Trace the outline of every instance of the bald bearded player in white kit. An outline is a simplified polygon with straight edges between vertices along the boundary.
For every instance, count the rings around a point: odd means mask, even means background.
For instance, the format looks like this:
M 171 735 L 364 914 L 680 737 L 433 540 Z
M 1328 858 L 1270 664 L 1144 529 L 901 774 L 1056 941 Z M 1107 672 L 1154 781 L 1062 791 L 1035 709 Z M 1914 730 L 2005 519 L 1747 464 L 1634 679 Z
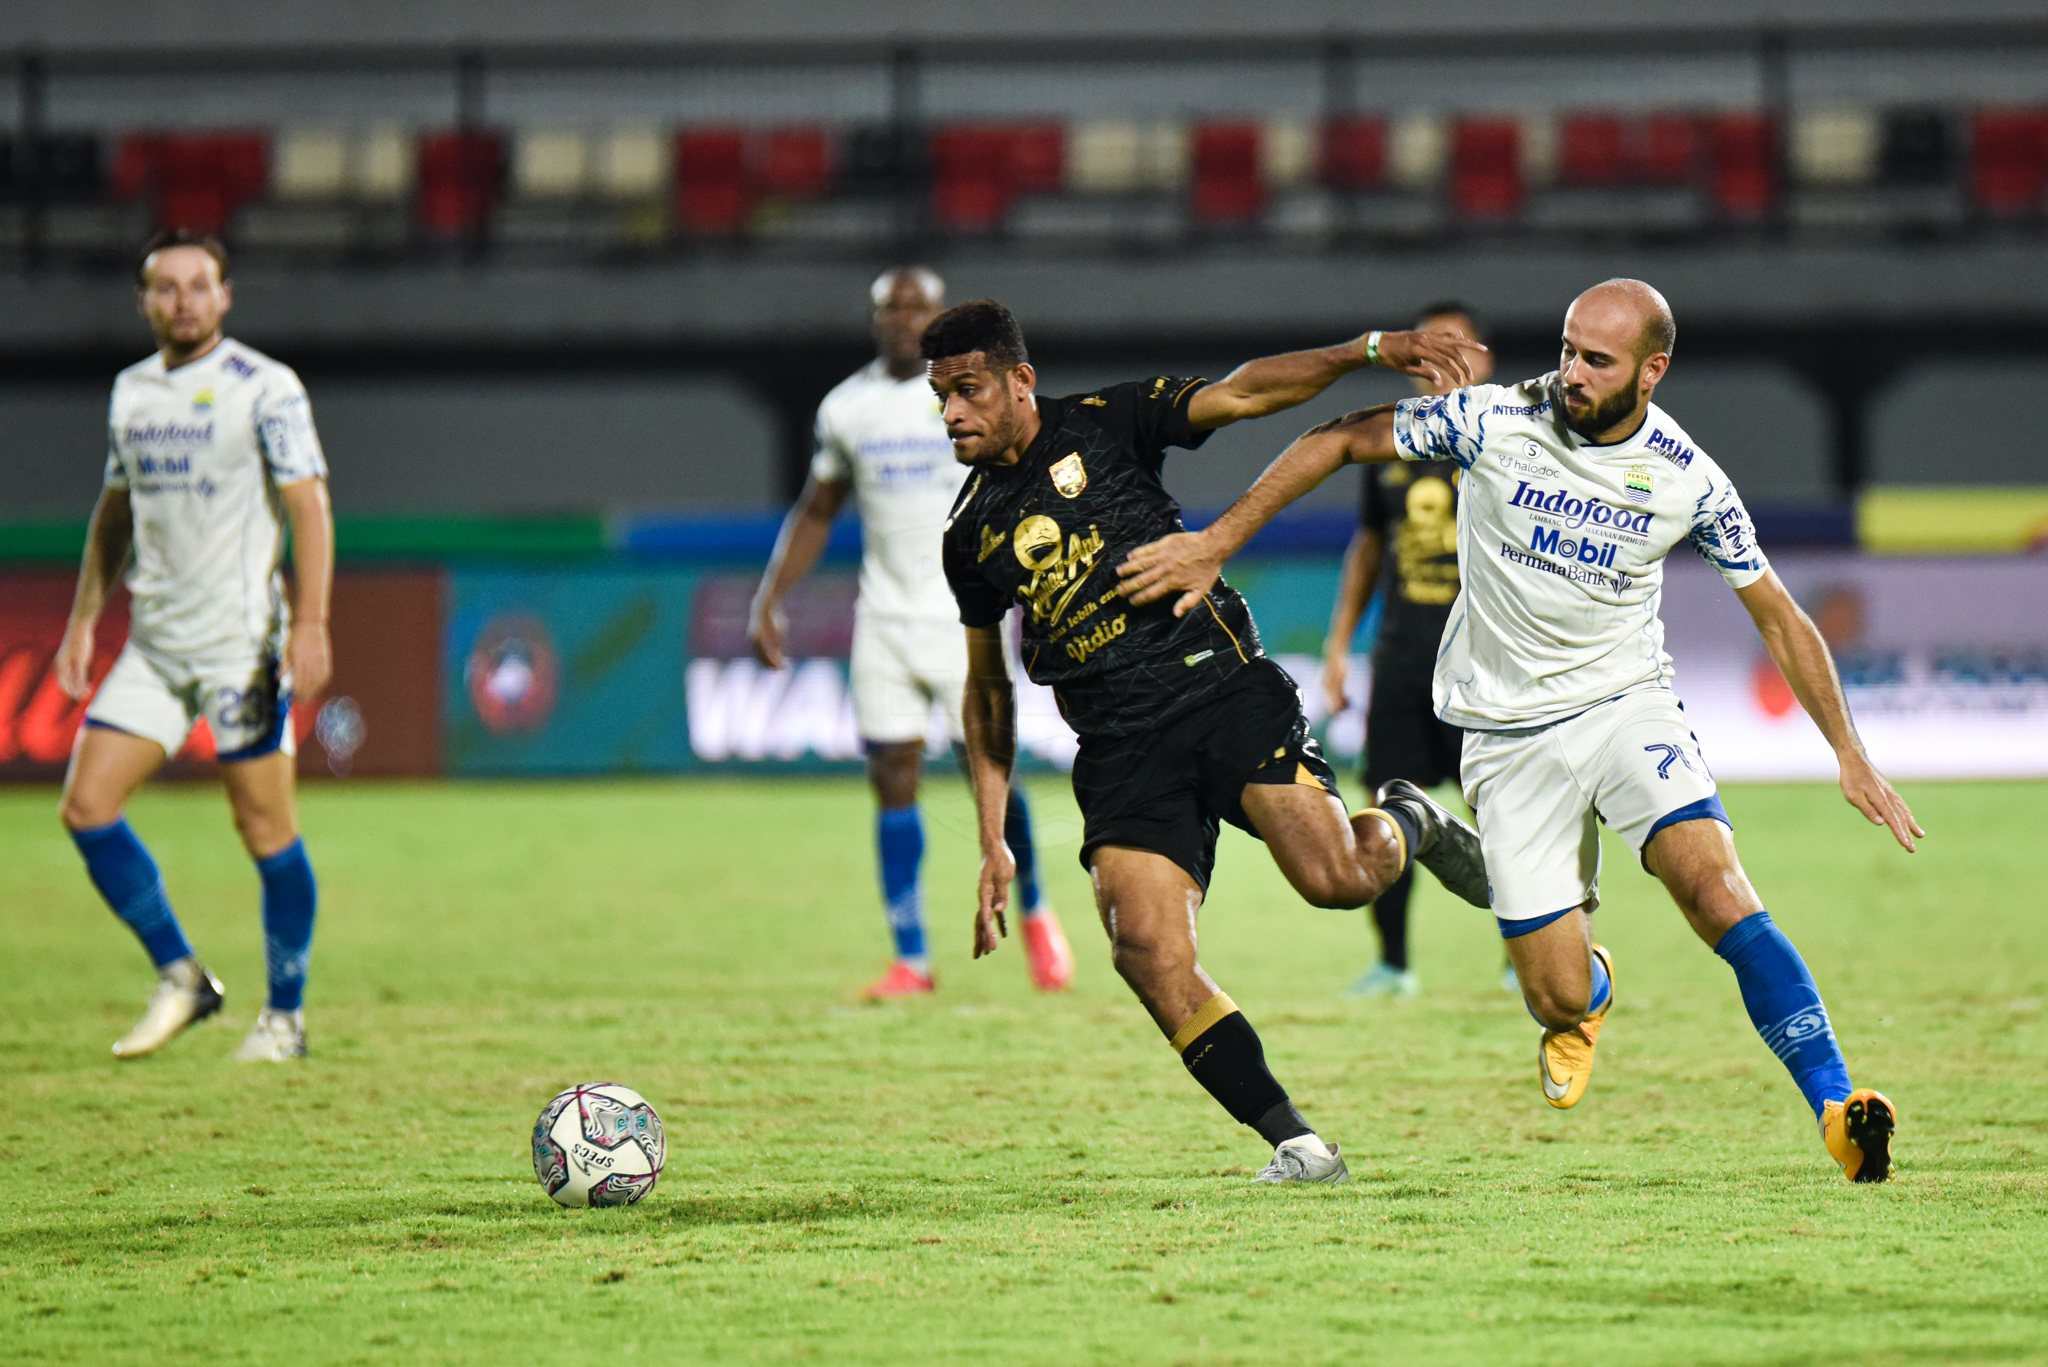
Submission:
M 1881 1093 L 1854 1088 L 1812 974 L 1748 883 L 1711 773 L 1675 693 L 1658 614 L 1665 554 L 1686 542 L 1720 574 L 1750 613 L 1771 656 L 1838 756 L 1843 797 L 1911 852 L 1924 832 L 1862 748 L 1824 640 L 1769 567 L 1733 484 L 1650 397 L 1670 365 L 1677 329 L 1664 297 L 1640 280 L 1610 280 L 1580 295 L 1566 315 L 1559 371 L 1514 386 L 1480 385 L 1357 412 L 1312 430 L 1287 449 L 1233 507 L 1207 529 L 1140 546 L 1124 563 L 1128 596 L 1141 603 L 1177 593 L 1192 608 L 1228 557 L 1274 514 L 1349 462 L 1448 459 L 1463 471 L 1458 553 L 1463 585 L 1439 650 L 1433 693 L 1439 717 L 1466 730 L 1461 781 L 1476 812 L 1494 913 L 1541 1036 L 1538 1077 L 1548 1103 L 1574 1107 L 1587 1089 L 1599 1031 L 1614 1001 L 1614 959 L 1589 933 L 1598 902 L 1599 821 L 1605 820 L 1665 885 L 1696 934 L 1734 969 L 1748 1015 L 1811 1105 L 1826 1149 L 1852 1182 L 1886 1180 L 1896 1111 Z
M 815 456 L 807 483 L 786 519 L 752 606 L 748 636 L 757 661 L 773 669 L 786 665 L 781 601 L 824 551 L 833 518 L 852 495 L 862 523 L 863 548 L 850 670 L 856 717 L 877 802 L 877 849 L 885 909 L 896 953 L 890 968 L 860 994 L 873 1001 L 934 991 L 924 933 L 921 881 L 924 836 L 917 795 L 927 734 L 937 704 L 960 743 L 968 655 L 939 559 L 942 530 L 966 472 L 957 464 L 919 350 L 919 335 L 944 306 L 945 284 L 928 268 L 907 265 L 886 271 L 870 286 L 871 324 L 877 358 L 833 389 L 818 407 Z M 1020 789 L 1011 788 L 1005 834 L 1017 866 L 1029 976 L 1039 991 L 1062 991 L 1071 981 L 1074 958 L 1056 914 L 1038 884 L 1028 807 Z

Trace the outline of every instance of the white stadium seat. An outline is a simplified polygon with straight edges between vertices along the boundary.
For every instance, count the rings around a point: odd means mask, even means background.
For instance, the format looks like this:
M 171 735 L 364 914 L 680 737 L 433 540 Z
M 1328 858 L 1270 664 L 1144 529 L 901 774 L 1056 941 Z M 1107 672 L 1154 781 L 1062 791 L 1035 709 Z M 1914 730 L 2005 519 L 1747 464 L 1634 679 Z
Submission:
M 1797 180 L 1815 185 L 1853 185 L 1866 183 L 1875 176 L 1883 136 L 1879 118 L 1875 110 L 1840 108 L 1806 112 L 1793 119 L 1789 158 Z
M 550 200 L 573 199 L 581 196 L 586 190 L 589 168 L 588 141 L 581 131 L 565 129 L 531 129 L 521 131 L 515 141 L 512 174 L 514 193 L 521 199 Z
M 349 139 L 344 129 L 330 127 L 301 127 L 284 129 L 277 138 L 272 165 L 272 190 L 279 199 L 300 201 L 316 201 L 342 198 L 349 189 Z
M 1448 142 L 1445 123 L 1438 115 L 1425 111 L 1412 111 L 1397 118 L 1390 129 L 1388 156 L 1388 179 L 1400 188 L 1417 190 L 1433 188 L 1442 178 L 1447 158 Z
M 660 130 L 650 127 L 620 127 L 594 138 L 592 151 L 593 179 L 598 193 L 611 200 L 635 200 L 658 197 L 666 191 L 670 172 L 669 141 Z
M 1314 135 L 1306 122 L 1298 119 L 1283 118 L 1270 121 L 1264 125 L 1261 143 L 1261 176 L 1266 185 L 1280 189 L 1294 188 L 1308 183 L 1314 173 L 1316 152 Z
M 415 177 L 416 163 L 414 140 L 407 130 L 395 124 L 380 124 L 365 130 L 356 140 L 349 177 L 355 197 L 370 201 L 390 201 L 400 199 L 410 192 Z

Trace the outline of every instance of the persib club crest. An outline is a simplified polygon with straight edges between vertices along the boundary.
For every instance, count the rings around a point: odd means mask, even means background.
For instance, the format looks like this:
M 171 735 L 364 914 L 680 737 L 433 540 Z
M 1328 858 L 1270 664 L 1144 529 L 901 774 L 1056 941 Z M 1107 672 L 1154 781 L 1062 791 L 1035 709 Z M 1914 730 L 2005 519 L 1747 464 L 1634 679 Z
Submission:
M 1078 452 L 1074 452 L 1050 466 L 1050 477 L 1057 491 L 1064 497 L 1070 499 L 1074 498 L 1086 488 L 1088 477 Z
M 1628 500 L 1639 505 L 1649 502 L 1654 490 L 1654 473 L 1648 466 L 1635 465 L 1628 468 L 1625 475 L 1624 493 Z

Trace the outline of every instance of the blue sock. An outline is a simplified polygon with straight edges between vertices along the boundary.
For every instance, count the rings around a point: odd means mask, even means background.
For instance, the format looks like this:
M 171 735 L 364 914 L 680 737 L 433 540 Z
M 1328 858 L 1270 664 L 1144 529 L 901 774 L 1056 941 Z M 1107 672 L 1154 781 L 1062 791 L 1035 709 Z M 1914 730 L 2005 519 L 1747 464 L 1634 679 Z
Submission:
M 1611 995 L 1611 980 L 1605 964 L 1596 954 L 1590 957 L 1592 976 L 1592 988 L 1588 1009 L 1589 1016 L 1606 1005 Z M 1533 1020 L 1549 1029 L 1527 1003 L 1525 997 L 1525 1007 Z
M 1016 877 L 1023 914 L 1027 917 L 1037 914 L 1040 908 L 1041 893 L 1036 876 L 1035 853 L 1028 806 L 1021 791 L 1014 787 L 1009 791 L 1005 817 L 1004 837 L 1016 865 Z
M 104 827 L 71 832 L 75 843 L 85 861 L 90 877 L 113 911 L 134 931 L 158 968 L 193 953 L 172 910 L 158 868 L 145 847 L 123 817 Z
M 1786 1067 L 1819 1119 L 1826 1101 L 1846 1099 L 1852 1089 L 1847 1069 L 1816 984 L 1797 950 L 1775 925 L 1767 912 L 1759 912 L 1740 921 L 1715 944 L 1715 952 L 1733 967 L 1747 1011 L 1758 1033 Z
M 263 919 L 269 1007 L 289 1012 L 301 1008 L 317 904 L 317 884 L 302 840 L 295 840 L 289 847 L 255 863 L 263 883 Z
M 915 805 L 899 809 L 878 812 L 877 833 L 882 884 L 886 913 L 899 959 L 922 961 L 926 956 L 919 877 L 924 841 L 920 812 Z

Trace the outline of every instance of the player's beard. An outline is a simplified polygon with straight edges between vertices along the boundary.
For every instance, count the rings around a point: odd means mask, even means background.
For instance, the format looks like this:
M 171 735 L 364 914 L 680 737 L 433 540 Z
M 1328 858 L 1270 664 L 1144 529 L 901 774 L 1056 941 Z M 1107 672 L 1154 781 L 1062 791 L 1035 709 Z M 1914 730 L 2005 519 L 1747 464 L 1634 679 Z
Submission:
M 986 420 L 986 428 L 976 456 L 962 462 L 971 465 L 993 463 L 1014 446 L 1022 424 L 1016 405 L 1012 404 L 1009 412 L 1000 420 L 992 418 Z
M 1575 416 L 1571 408 L 1564 403 L 1564 385 L 1558 384 L 1557 407 L 1567 427 L 1582 437 L 1595 438 L 1619 424 L 1634 411 L 1637 401 L 1640 370 L 1640 364 L 1625 385 L 1582 416 Z

